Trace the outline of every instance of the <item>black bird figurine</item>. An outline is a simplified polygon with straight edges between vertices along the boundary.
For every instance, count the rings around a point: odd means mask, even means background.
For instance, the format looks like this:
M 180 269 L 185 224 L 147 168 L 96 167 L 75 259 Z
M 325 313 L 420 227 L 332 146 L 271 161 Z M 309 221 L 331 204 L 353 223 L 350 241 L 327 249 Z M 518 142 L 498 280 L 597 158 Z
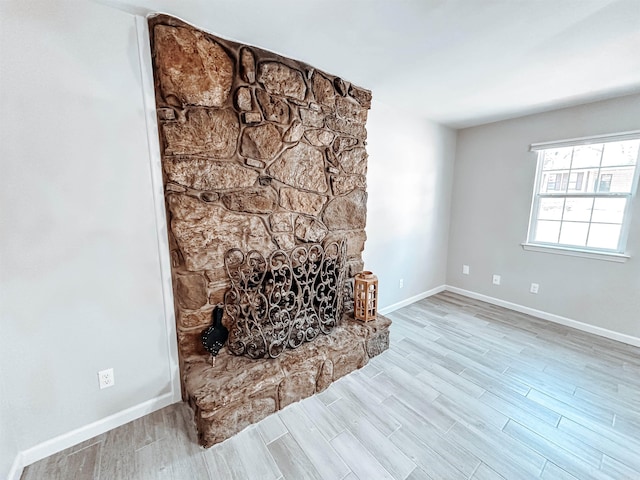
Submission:
M 201 339 L 204 347 L 212 356 L 212 365 L 215 365 L 215 358 L 224 344 L 227 340 L 229 335 L 229 331 L 222 323 L 222 319 L 224 311 L 222 307 L 218 305 L 214 309 L 212 314 L 213 324 L 204 330 L 201 335 Z

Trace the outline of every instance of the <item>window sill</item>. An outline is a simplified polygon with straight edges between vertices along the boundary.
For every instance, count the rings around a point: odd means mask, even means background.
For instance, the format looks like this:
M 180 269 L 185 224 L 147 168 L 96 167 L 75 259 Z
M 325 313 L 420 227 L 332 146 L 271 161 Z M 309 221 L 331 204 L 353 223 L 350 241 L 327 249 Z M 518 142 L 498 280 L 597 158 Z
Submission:
M 626 262 L 630 257 L 629 255 L 617 253 L 599 252 L 568 248 L 567 247 L 543 245 L 527 243 L 522 243 L 521 245 L 524 250 L 545 253 L 580 257 L 622 263 Z

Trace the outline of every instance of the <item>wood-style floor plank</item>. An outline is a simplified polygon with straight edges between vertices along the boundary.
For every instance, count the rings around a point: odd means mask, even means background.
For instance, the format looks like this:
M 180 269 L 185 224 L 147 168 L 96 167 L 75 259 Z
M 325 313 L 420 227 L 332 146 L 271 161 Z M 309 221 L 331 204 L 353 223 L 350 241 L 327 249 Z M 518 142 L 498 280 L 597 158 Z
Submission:
M 318 395 L 292 405 L 222 443 L 205 450 L 198 446 L 191 410 L 186 404 L 173 405 L 27 466 L 21 480 L 95 479 L 168 480 L 185 478 L 239 480 L 319 480 L 356 480 L 386 478 L 397 480 L 439 480 L 443 479 L 510 480 L 538 478 L 545 480 L 640 479 L 640 349 L 448 292 L 443 292 L 388 314 L 392 321 L 390 350 L 373 359 L 366 367 L 343 378 Z
M 482 463 L 478 467 L 471 478 L 474 480 L 506 480 L 505 478 L 490 468 L 486 464 Z
M 268 448 L 283 475 L 284 479 L 289 480 L 322 480 L 322 478 L 302 449 L 289 433 L 279 437 L 267 445 Z M 218 477 L 221 479 L 226 477 Z

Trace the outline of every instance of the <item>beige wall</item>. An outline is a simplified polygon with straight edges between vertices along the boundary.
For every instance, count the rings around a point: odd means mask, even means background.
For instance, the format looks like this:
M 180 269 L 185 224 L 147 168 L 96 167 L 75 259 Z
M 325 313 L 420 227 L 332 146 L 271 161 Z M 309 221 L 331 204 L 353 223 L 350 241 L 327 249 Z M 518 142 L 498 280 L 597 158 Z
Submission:
M 0 479 L 19 452 L 163 396 L 170 396 L 173 377 L 164 307 L 155 210 L 153 197 L 134 16 L 88 2 L 2 1 L 2 25 L 0 147 L 2 186 L 0 193 L 0 357 L 3 400 L 0 404 L 0 430 L 3 442 L 0 454 Z M 106 390 L 98 390 L 97 371 L 114 367 L 116 385 Z M 5 436 L 14 433 L 14 439 L 5 446 Z
M 379 278 L 380 308 L 384 309 L 443 285 L 446 279 L 448 227 L 455 152 L 455 131 L 376 101 L 374 91 L 374 100 L 367 124 L 368 136 L 369 167 L 367 176 L 368 188 L 367 240 L 363 256 L 366 268 L 376 273 Z M 404 279 L 404 288 L 399 288 L 399 279 Z
M 449 247 L 447 281 L 450 285 L 635 337 L 640 337 L 640 261 L 640 195 L 634 199 L 632 223 L 627 248 L 632 257 L 627 263 L 620 263 L 528 251 L 524 251 L 520 245 L 526 238 L 537 156 L 527 150 L 531 143 L 541 142 L 640 129 L 640 94 L 466 129 L 458 132 Z M 502 286 L 492 286 L 492 274 L 502 274 Z M 529 287 L 532 282 L 540 284 L 539 295 L 529 294 Z M 462 264 L 470 265 L 470 276 L 462 275 Z

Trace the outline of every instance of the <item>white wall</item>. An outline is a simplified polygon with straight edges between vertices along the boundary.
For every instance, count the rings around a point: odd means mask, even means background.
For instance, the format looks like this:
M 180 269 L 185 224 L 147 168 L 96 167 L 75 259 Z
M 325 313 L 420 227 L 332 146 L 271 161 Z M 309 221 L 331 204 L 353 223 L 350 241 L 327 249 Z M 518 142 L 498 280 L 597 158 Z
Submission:
M 378 102 L 374 101 L 367 121 L 368 141 L 368 189 L 367 240 L 364 252 L 365 268 L 374 272 L 379 277 L 380 309 L 396 305 L 407 299 L 444 285 L 446 276 L 447 243 L 453 168 L 455 152 L 455 131 Z M 404 289 L 398 288 L 401 277 L 404 281 Z
M 4 0 L 1 4 L 0 158 L 2 175 L 0 194 L 0 358 L 3 401 L 0 405 L 0 428 L 3 438 L 0 459 L 0 479 L 19 451 L 27 451 L 27 459 L 46 451 L 44 442 L 92 425 L 112 415 L 143 405 L 154 409 L 175 399 L 175 359 L 171 358 L 171 341 L 167 329 L 156 218 L 134 16 L 89 2 Z M 98 390 L 97 370 L 114 367 L 116 386 L 105 390 Z
M 520 245 L 526 238 L 536 164 L 536 155 L 527 151 L 531 143 L 634 130 L 640 129 L 640 94 L 467 129 L 458 132 L 457 151 L 454 179 L 447 280 L 450 285 L 630 336 L 640 338 L 640 202 L 640 196 L 636 197 L 633 206 L 634 214 L 627 249 L 632 257 L 626 264 L 523 250 Z M 502 286 L 492 286 L 491 277 L 494 273 L 502 275 Z M 528 294 L 531 281 L 540 284 L 539 295 Z M 471 265 L 470 276 L 462 275 L 462 264 Z
M 11 419 L 11 413 L 8 407 L 8 393 L 5 388 L 3 382 L 3 369 L 0 363 L 0 478 L 5 478 L 10 470 L 19 451 L 16 441 L 15 433 Z

